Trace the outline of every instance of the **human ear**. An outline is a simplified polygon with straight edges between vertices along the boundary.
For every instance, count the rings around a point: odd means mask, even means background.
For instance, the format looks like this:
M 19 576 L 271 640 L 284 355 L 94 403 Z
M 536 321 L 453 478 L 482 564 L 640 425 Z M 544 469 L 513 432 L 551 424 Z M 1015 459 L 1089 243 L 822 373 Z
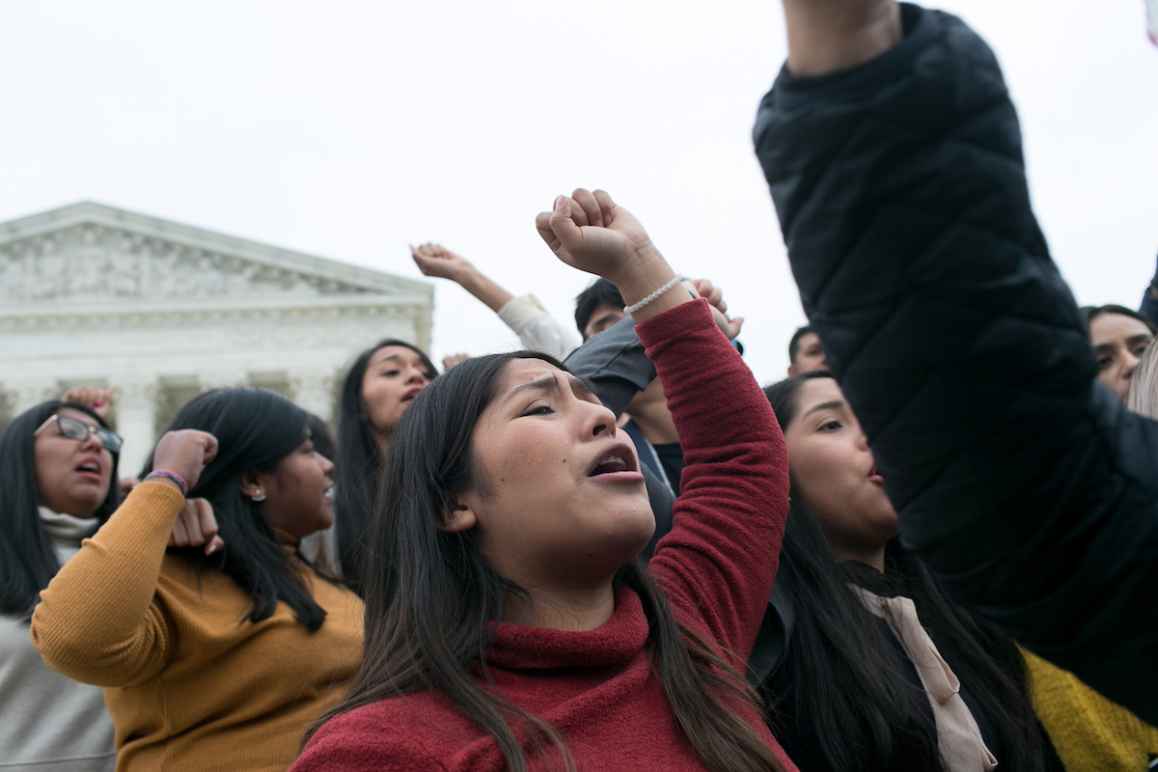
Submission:
M 460 533 L 468 530 L 476 526 L 478 521 L 477 515 L 472 508 L 460 502 L 456 501 L 453 509 L 444 516 L 441 529 L 451 533 Z
M 243 495 L 256 502 L 264 501 L 267 495 L 267 484 L 266 476 L 255 472 L 247 472 L 242 475 L 240 489 Z

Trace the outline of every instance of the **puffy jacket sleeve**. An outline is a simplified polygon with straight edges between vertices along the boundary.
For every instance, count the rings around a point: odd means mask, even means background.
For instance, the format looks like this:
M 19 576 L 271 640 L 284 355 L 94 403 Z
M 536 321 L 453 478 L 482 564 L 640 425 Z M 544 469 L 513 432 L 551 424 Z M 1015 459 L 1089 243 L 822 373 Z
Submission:
M 900 45 L 858 69 L 819 78 L 799 80 L 784 70 L 761 105 L 754 134 L 757 152 L 773 196 L 805 309 L 823 339 L 826 354 L 869 438 L 901 518 L 902 539 L 929 563 L 949 592 L 1035 651 L 1061 665 L 1153 724 L 1158 716 L 1158 603 L 1158 425 L 1131 414 L 1095 383 L 1095 366 L 1081 316 L 1054 263 L 1031 210 L 1017 117 L 994 55 L 975 33 L 953 16 L 903 5 L 905 36 Z

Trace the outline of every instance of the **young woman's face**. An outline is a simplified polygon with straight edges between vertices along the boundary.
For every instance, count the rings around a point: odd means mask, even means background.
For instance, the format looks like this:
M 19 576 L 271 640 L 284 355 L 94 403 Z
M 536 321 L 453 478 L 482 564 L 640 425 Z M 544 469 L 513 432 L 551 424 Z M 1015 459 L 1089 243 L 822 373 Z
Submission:
M 37 430 L 34 444 L 37 485 L 41 504 L 57 512 L 82 517 L 92 517 L 108 495 L 113 466 L 113 456 L 91 431 L 83 441 L 63 436 L 54 418 L 50 420 Z M 100 427 L 99 423 L 89 415 L 73 409 L 63 408 L 57 414 L 83 423 L 94 428 Z
M 1142 355 L 1153 340 L 1153 336 L 1145 324 L 1138 320 L 1125 315 L 1108 312 L 1095 317 L 1090 323 L 1090 340 L 1095 353 L 1098 369 L 1098 379 L 1122 399 L 1126 399 L 1132 376 Z
M 863 560 L 881 550 L 896 534 L 898 526 L 897 515 L 884 490 L 883 479 L 876 471 L 874 460 L 864 435 L 835 380 L 827 377 L 803 381 L 796 396 L 798 409 L 795 418 L 785 434 L 795 492 L 817 517 L 836 556 L 842 560 Z
M 372 353 L 362 383 L 362 398 L 370 423 L 379 435 L 390 435 L 397 426 L 403 414 L 417 395 L 429 384 L 433 374 L 428 371 L 422 359 L 414 350 L 401 346 L 385 346 Z
M 258 484 L 267 497 L 261 508 L 269 525 L 298 539 L 333 525 L 332 493 L 333 485 L 331 475 L 335 465 L 315 450 L 312 441 L 306 440 L 301 446 L 280 461 L 272 473 L 258 475 Z
M 619 567 L 636 558 L 653 533 L 655 523 L 632 440 L 616 428 L 615 416 L 578 380 L 541 359 L 514 359 L 505 366 L 494 397 L 476 424 L 471 445 L 475 483 L 458 498 L 461 505 L 473 513 L 483 553 L 494 570 L 524 587 L 555 586 L 561 581 L 587 587 L 609 578 Z

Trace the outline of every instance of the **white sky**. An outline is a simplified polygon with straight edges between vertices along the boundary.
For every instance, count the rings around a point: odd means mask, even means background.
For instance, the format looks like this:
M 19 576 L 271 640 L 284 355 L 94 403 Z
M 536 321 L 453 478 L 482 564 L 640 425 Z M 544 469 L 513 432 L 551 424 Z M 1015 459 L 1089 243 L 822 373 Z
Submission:
M 574 5 L 527 0 L 302 3 L 245 1 L 185 3 L 63 0 L 51 3 L 5 3 L 0 9 L 0 65 L 5 109 L 0 125 L 0 220 L 86 198 L 414 277 L 406 243 L 436 239 L 462 252 L 515 293 L 532 290 L 569 325 L 575 296 L 590 279 L 558 263 L 533 232 L 533 215 L 576 185 L 604 187 L 639 216 L 678 271 L 718 281 L 735 312 L 746 316 L 747 359 L 762 382 L 782 376 L 789 333 L 803 318 L 771 204 L 749 140 L 754 110 L 786 54 L 779 3 L 592 0 Z M 964 14 L 997 49 L 1021 112 L 1034 200 L 1055 257 L 1081 301 L 1136 303 L 1153 272 L 1158 243 L 1158 49 L 1146 42 L 1143 2 L 953 0 L 941 6 Z M 454 286 L 438 284 L 433 353 L 502 351 L 515 341 L 496 318 Z

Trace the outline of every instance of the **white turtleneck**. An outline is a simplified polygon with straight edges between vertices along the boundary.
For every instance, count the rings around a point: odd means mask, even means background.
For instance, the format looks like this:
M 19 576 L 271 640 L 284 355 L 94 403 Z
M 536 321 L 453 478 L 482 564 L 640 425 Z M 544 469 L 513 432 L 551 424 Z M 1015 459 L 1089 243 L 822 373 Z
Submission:
M 34 769 L 38 772 L 107 772 L 115 768 L 113 726 L 105 708 L 102 690 L 98 687 L 75 682 L 47 668 L 32 643 L 27 620 L 0 614 L 0 770 Z M 62 565 L 79 549 L 82 541 L 95 533 L 99 525 L 97 518 L 81 518 L 40 507 L 40 519 Z

